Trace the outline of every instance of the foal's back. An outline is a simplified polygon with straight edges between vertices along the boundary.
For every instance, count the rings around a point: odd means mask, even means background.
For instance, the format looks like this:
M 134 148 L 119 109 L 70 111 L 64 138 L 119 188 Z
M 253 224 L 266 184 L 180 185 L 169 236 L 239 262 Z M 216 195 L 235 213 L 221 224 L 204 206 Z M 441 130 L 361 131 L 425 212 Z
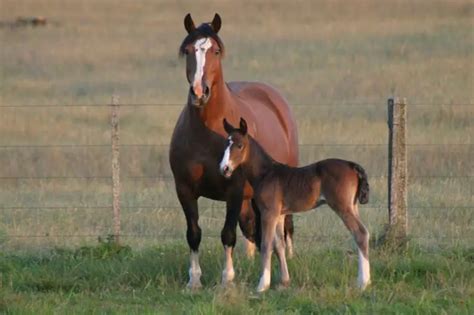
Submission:
M 357 172 L 354 167 L 355 164 L 349 161 L 338 159 L 327 159 L 302 167 L 291 167 L 281 164 L 275 164 L 262 182 L 260 194 L 264 202 L 268 204 L 272 198 L 281 202 L 282 213 L 289 213 L 306 211 L 314 208 L 327 202 L 333 208 L 339 208 L 352 205 L 354 203 L 357 192 L 359 180 Z

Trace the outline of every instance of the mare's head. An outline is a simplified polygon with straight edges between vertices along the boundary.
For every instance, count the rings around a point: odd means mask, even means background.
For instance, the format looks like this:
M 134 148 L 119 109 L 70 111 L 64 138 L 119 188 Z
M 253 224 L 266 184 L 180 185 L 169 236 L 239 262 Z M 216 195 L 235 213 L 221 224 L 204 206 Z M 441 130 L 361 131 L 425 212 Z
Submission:
M 191 104 L 198 107 L 206 105 L 211 95 L 211 90 L 216 81 L 222 79 L 221 66 L 221 59 L 223 55 L 224 49 L 223 43 L 217 35 L 221 27 L 221 17 L 216 13 L 211 23 L 204 23 L 196 28 L 190 14 L 187 14 L 184 20 L 184 25 L 188 34 L 183 41 L 179 50 L 180 55 L 186 57 L 186 73 L 187 79 L 190 85 L 189 94 L 189 99 Z
M 224 153 L 223 157 L 220 163 L 220 171 L 223 176 L 227 178 L 231 177 L 234 170 L 241 164 L 246 162 L 249 156 L 249 139 L 247 131 L 247 124 L 245 120 L 241 117 L 239 128 L 235 128 L 224 119 L 223 121 L 224 127 L 228 135 L 227 146 Z

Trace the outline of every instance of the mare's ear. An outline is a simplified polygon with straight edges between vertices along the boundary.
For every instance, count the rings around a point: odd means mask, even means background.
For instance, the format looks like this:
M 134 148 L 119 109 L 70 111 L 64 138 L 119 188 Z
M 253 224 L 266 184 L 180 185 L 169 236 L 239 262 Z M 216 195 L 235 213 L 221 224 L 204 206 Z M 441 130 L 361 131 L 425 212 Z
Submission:
M 185 16 L 184 21 L 184 26 L 187 32 L 190 33 L 194 31 L 195 29 L 195 25 L 193 21 L 190 13 L 189 13 Z
M 217 12 L 214 17 L 212 23 L 211 21 L 211 26 L 215 33 L 217 34 L 219 31 L 221 27 L 222 22 L 221 19 L 220 15 Z
M 240 122 L 240 130 L 244 136 L 245 135 L 247 134 L 247 124 L 244 118 L 241 117 Z
M 229 134 L 233 132 L 234 131 L 234 127 L 230 124 L 229 124 L 225 118 L 223 120 L 223 124 L 225 131 Z

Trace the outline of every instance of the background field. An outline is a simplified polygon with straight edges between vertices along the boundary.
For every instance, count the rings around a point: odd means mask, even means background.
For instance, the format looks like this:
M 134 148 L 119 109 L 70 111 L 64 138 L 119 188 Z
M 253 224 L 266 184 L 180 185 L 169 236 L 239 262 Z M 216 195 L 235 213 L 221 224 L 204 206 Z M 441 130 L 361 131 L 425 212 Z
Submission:
M 266 312 L 282 311 L 306 313 L 312 310 L 344 313 L 359 312 L 467 312 L 473 308 L 473 292 L 474 128 L 474 5 L 468 1 L 256 1 L 199 3 L 188 1 L 0 1 L 0 21 L 13 21 L 18 16 L 44 15 L 52 22 L 47 27 L 0 28 L 0 227 L 2 305 L 7 311 L 80 309 L 77 305 L 88 305 L 88 310 L 128 312 L 156 311 L 181 313 L 186 308 L 203 313 L 240 312 L 224 305 L 243 305 L 241 311 Z M 238 244 L 239 267 L 236 290 L 226 291 L 213 287 L 219 280 L 222 257 L 218 237 L 224 216 L 221 203 L 200 199 L 205 269 L 205 291 L 199 294 L 182 293 L 186 275 L 187 254 L 184 217 L 177 203 L 166 154 L 173 125 L 187 97 L 184 62 L 177 57 L 178 47 L 185 34 L 181 19 L 190 11 L 197 22 L 210 20 L 216 11 L 223 17 L 222 37 L 227 50 L 223 65 L 226 80 L 260 80 L 276 86 L 291 104 L 299 126 L 301 164 L 328 157 L 340 157 L 357 161 L 367 169 L 371 186 L 371 202 L 361 209 L 363 220 L 375 237 L 387 221 L 387 153 L 386 100 L 394 94 L 408 99 L 409 222 L 413 248 L 399 256 L 374 249 L 375 286 L 363 296 L 351 288 L 356 275 L 350 237 L 338 218 L 327 208 L 296 217 L 296 250 L 301 254 L 289 267 L 296 280 L 288 293 L 272 292 L 264 298 L 252 296 L 259 265 L 244 260 Z M 133 253 L 110 254 L 107 242 L 96 246 L 99 235 L 104 239 L 112 230 L 109 107 L 112 94 L 120 96 L 121 110 L 122 231 L 124 243 L 133 249 Z M 76 253 L 80 245 L 102 254 L 87 255 Z M 284 304 L 292 294 L 301 295 L 301 302 Z M 106 301 L 106 307 L 100 308 L 96 292 L 107 292 L 98 299 Z M 103 273 L 112 275 L 106 282 Z

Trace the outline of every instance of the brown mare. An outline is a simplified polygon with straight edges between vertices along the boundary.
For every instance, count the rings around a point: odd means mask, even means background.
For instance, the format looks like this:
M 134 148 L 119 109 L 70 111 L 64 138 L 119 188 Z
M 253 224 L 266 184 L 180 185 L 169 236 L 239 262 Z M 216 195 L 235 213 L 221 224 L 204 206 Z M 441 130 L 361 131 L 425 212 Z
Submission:
M 230 180 L 226 180 L 219 172 L 219 164 L 226 145 L 226 134 L 221 122 L 225 116 L 232 122 L 237 122 L 242 115 L 249 123 L 248 131 L 276 160 L 296 167 L 298 159 L 298 144 L 296 124 L 285 99 L 273 88 L 265 84 L 253 82 L 224 82 L 221 61 L 224 51 L 224 46 L 217 34 L 221 26 L 221 19 L 217 13 L 211 23 L 204 23 L 196 28 L 189 13 L 183 21 L 188 34 L 180 46 L 180 54 L 186 56 L 186 76 L 190 85 L 187 104 L 182 111 L 175 127 L 170 146 L 169 159 L 175 182 L 177 195 L 184 212 L 187 223 L 187 239 L 190 249 L 189 288 L 197 288 L 201 286 L 200 278 L 201 274 L 198 251 L 201 239 L 201 229 L 198 223 L 198 197 L 203 197 L 226 202 L 226 215 L 221 237 L 225 252 L 225 260 L 222 281 L 224 285 L 232 281 L 234 277 L 232 255 L 236 240 L 236 232 L 237 220 L 247 239 L 253 240 L 256 227 L 250 201 L 254 191 L 239 170 Z M 291 244 L 292 222 L 290 218 L 285 224 L 285 231 L 288 235 L 287 241 Z
M 228 135 L 228 143 L 220 167 L 221 173 L 227 178 L 231 178 L 235 172 L 241 169 L 254 190 L 254 207 L 259 213 L 261 225 L 261 233 L 257 238 L 260 242 L 260 248 L 262 256 L 262 273 L 257 291 L 261 292 L 267 290 L 270 285 L 272 243 L 275 248 L 280 264 L 281 281 L 284 286 L 288 285 L 290 280 L 285 257 L 285 244 L 283 238 L 283 224 L 285 215 L 299 211 L 306 211 L 317 207 L 323 204 L 328 204 L 340 217 L 353 236 L 358 247 L 359 258 L 358 285 L 363 290 L 370 282 L 370 270 L 368 250 L 369 233 L 360 220 L 357 201 L 362 204 L 368 203 L 369 186 L 366 173 L 361 166 L 353 162 L 337 159 L 328 159 L 303 167 L 293 167 L 274 161 L 253 138 L 248 136 L 247 122 L 241 118 L 239 129 L 234 128 L 224 118 L 224 127 Z

